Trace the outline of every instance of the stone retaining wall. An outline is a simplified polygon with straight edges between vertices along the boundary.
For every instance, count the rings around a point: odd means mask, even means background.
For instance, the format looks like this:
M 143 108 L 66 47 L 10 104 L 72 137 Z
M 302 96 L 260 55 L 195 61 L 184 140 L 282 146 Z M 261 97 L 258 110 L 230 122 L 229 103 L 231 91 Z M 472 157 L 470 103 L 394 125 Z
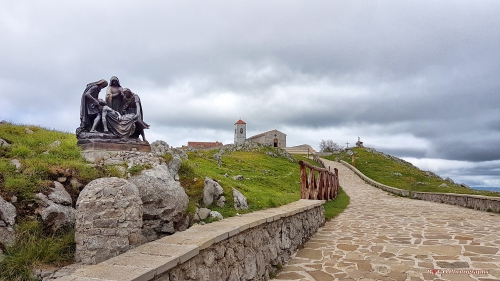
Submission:
M 412 198 L 428 201 L 436 202 L 465 207 L 483 211 L 500 212 L 500 197 L 492 197 L 466 194 L 444 193 L 422 192 L 418 192 L 412 191 Z M 384 190 L 401 196 L 410 197 L 408 190 L 404 190 L 388 186 L 377 182 L 367 177 L 354 167 L 346 162 L 341 160 L 341 163 L 353 171 L 369 184 Z
M 483 211 L 488 211 L 500 213 L 500 198 L 496 197 L 491 197 L 475 195 L 461 194 L 441 193 L 419 192 L 412 192 L 414 198 L 421 199 L 421 200 L 437 202 L 454 205 L 457 205 L 465 207 Z
M 185 231 L 177 233 L 143 245 L 101 263 L 76 270 L 73 274 L 57 279 L 59 281 L 78 281 L 91 280 L 95 281 L 114 280 L 160 280 L 164 281 L 183 280 L 267 280 L 274 275 L 283 264 L 288 261 L 291 255 L 312 236 L 325 221 L 323 205 L 325 201 L 317 200 L 300 200 L 281 207 L 259 211 L 226 219 L 206 225 L 193 227 Z

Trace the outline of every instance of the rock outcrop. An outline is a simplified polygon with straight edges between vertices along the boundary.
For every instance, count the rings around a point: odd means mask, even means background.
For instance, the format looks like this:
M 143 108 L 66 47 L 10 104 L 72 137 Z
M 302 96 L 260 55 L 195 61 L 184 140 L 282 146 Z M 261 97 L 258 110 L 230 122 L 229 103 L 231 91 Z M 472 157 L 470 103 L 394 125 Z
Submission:
M 93 163 L 97 165 L 115 165 L 119 166 L 123 165 L 127 165 L 128 169 L 134 166 L 141 165 L 147 165 L 151 166 L 158 165 L 162 162 L 161 158 L 154 156 L 152 152 L 129 151 L 106 151 L 91 150 L 87 151 L 82 151 L 82 156 L 89 162 Z
M 76 244 L 75 260 L 84 264 L 95 264 L 120 254 L 145 242 L 142 232 L 142 201 L 137 187 L 132 183 L 124 179 L 112 177 L 114 178 L 102 178 L 94 180 L 87 185 L 81 192 L 77 201 L 76 226 L 75 240 Z
M 5 140 L 0 138 L 0 147 L 8 147 L 10 146 L 9 142 L 8 142 Z
M 244 210 L 248 209 L 248 207 L 247 198 L 240 192 L 234 188 L 232 188 L 233 194 L 234 206 L 236 210 L 244 209 Z
M 15 232 L 12 226 L 15 224 L 15 219 L 17 215 L 14 205 L 6 201 L 0 196 L 0 244 L 4 246 L 12 246 L 15 241 Z
M 207 177 L 204 181 L 203 200 L 203 202 L 205 206 L 209 206 L 213 204 L 213 202 L 217 202 L 222 195 L 223 193 L 223 189 L 219 184 L 219 183 Z
M 64 187 L 60 182 L 54 181 L 54 188 L 50 188 L 48 195 L 41 193 L 36 194 L 35 197 L 39 207 L 36 211 L 40 216 L 46 228 L 50 228 L 54 232 L 65 226 L 71 226 L 75 224 L 76 216 L 76 212 L 74 208 L 72 208 L 72 200 L 70 194 L 66 191 Z
M 137 187 L 143 204 L 143 233 L 149 241 L 157 239 L 168 234 L 171 234 L 177 231 L 186 229 L 189 222 L 186 213 L 189 198 L 180 184 L 180 183 L 174 180 L 167 166 L 163 165 L 158 165 L 150 169 L 142 171 L 140 175 L 134 176 L 128 180 Z
M 180 168 L 182 164 L 182 160 L 180 156 L 178 154 L 174 154 L 172 159 L 168 164 L 169 171 L 172 176 L 173 176 L 175 180 L 179 180 L 179 176 L 178 173 Z

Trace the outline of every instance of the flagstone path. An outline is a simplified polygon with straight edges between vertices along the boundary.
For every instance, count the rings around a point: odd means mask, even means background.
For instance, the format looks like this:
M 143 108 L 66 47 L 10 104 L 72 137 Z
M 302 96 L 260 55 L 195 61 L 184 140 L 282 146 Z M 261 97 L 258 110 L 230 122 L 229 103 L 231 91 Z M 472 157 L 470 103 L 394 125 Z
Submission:
M 296 253 L 274 280 L 385 280 L 391 281 L 442 280 L 465 281 L 472 280 L 487 281 L 500 279 L 500 215 L 449 205 L 393 196 L 367 184 L 351 171 L 339 163 L 325 160 L 325 165 L 339 169 L 340 184 L 351 198 L 350 204 L 346 210 L 337 217 L 326 223 L 304 247 Z M 461 270 L 478 270 L 467 274 L 458 274 Z

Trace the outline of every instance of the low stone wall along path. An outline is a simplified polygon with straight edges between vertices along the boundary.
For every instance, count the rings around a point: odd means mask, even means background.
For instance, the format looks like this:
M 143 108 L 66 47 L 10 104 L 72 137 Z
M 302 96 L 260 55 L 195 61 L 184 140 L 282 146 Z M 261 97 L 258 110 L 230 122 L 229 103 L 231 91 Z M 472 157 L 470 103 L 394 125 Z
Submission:
M 325 165 L 339 169 L 340 184 L 351 198 L 351 203 L 345 211 L 322 227 L 303 248 L 296 253 L 274 280 L 395 280 L 399 281 L 434 280 L 448 280 L 459 281 L 478 280 L 483 281 L 500 280 L 500 214 L 491 213 L 438 203 L 397 197 L 367 184 L 350 170 L 339 163 L 325 160 Z

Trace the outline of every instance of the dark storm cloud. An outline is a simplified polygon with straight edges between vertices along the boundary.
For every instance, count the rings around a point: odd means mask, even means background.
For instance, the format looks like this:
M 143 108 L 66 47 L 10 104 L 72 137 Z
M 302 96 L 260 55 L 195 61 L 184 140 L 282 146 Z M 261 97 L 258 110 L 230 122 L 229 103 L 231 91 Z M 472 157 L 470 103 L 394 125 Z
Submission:
M 0 13 L 0 62 L 0 79 L 1 119 L 70 131 L 77 127 L 81 94 L 87 83 L 117 75 L 124 86 L 139 94 L 145 108 L 145 120 L 153 126 L 149 133 L 155 139 L 164 139 L 177 146 L 189 140 L 222 140 L 232 143 L 232 125 L 241 116 L 254 133 L 277 128 L 287 132 L 289 145 L 308 143 L 316 147 L 321 139 L 333 138 L 337 142 L 355 142 L 359 135 L 373 146 L 401 156 L 438 158 L 478 162 L 500 159 L 494 148 L 500 143 L 500 94 L 500 62 L 499 58 L 500 34 L 500 1 L 342 1 L 314 3 L 303 1 L 239 1 L 183 2 L 149 1 L 145 2 L 97 1 L 72 2 L 52 1 L 37 2 L 17 1 L 3 3 Z

